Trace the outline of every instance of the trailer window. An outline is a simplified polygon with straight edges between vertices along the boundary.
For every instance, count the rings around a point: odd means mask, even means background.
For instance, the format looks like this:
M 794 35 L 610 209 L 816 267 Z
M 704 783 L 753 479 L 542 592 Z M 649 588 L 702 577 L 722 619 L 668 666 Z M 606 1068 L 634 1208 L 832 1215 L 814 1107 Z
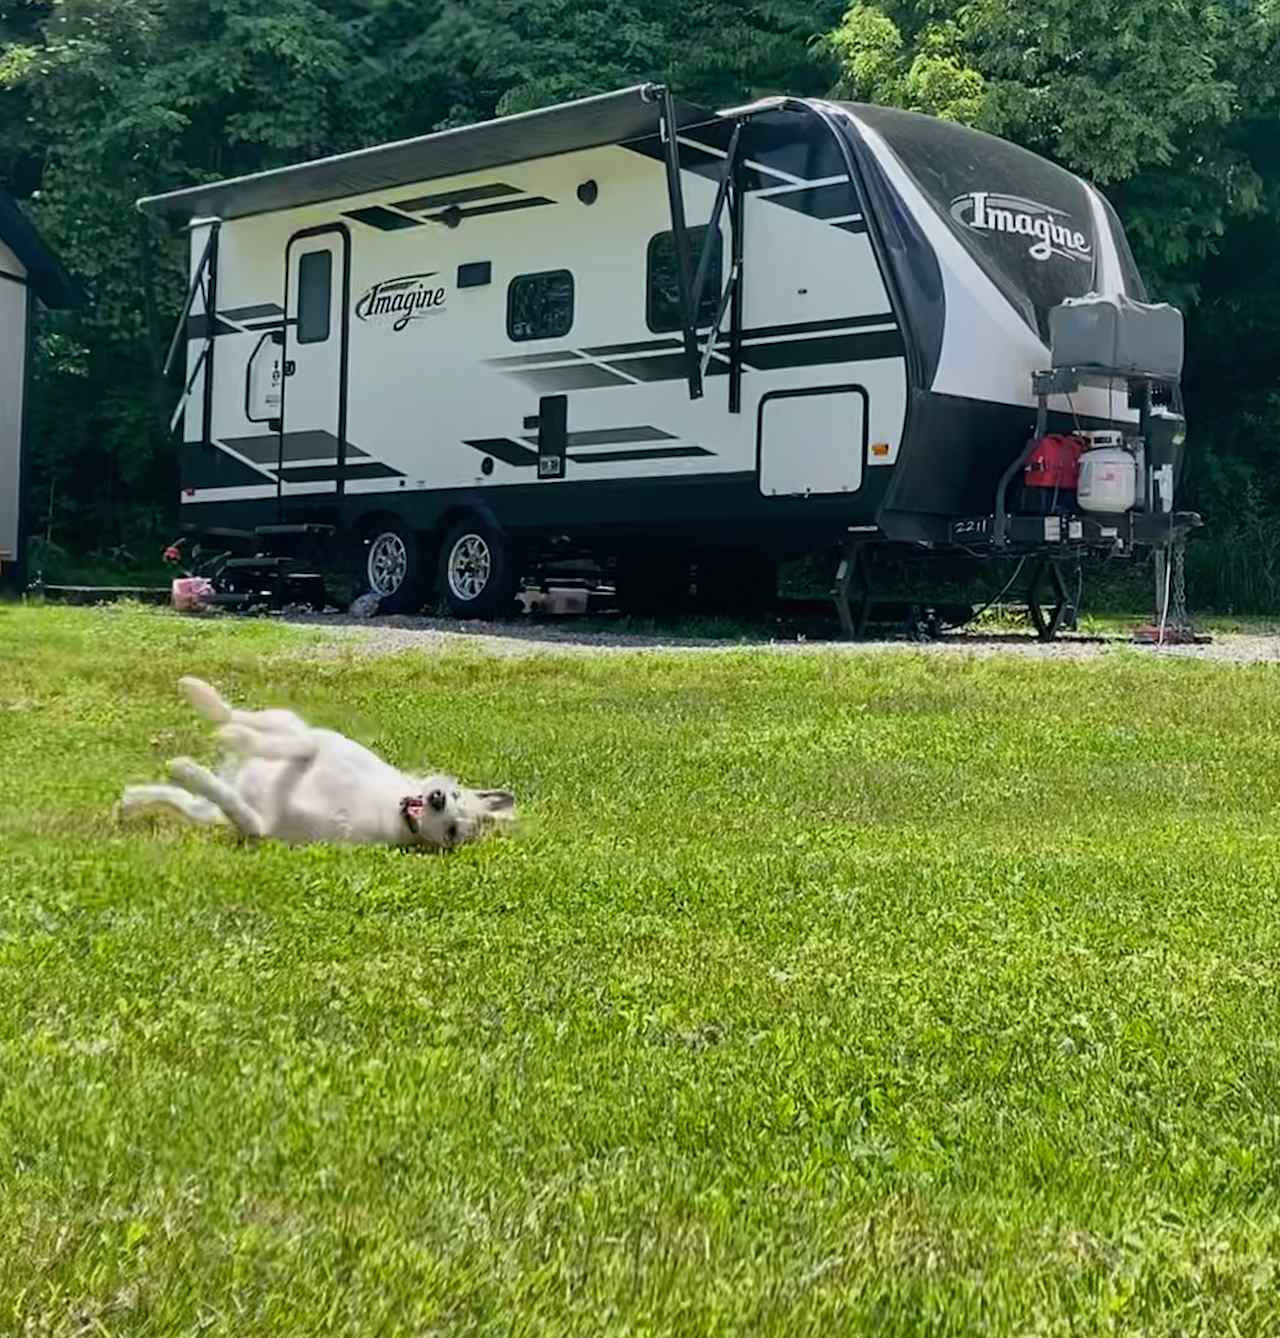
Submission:
M 567 269 L 518 276 L 511 281 L 508 291 L 507 326 L 509 339 L 516 342 L 565 337 L 572 327 L 574 316 L 574 282 L 572 274 Z
M 655 235 L 649 242 L 647 258 L 647 281 L 646 316 L 649 329 L 656 334 L 681 329 L 683 324 L 675 253 L 674 234 L 668 231 Z M 695 322 L 699 328 L 709 326 L 718 310 L 722 287 L 722 239 L 718 229 L 713 244 L 712 260 Z M 692 264 L 695 274 L 708 229 L 706 225 L 688 229 Z
M 327 249 L 304 253 L 299 260 L 298 274 L 297 343 L 302 344 L 324 342 L 330 335 L 332 255 Z

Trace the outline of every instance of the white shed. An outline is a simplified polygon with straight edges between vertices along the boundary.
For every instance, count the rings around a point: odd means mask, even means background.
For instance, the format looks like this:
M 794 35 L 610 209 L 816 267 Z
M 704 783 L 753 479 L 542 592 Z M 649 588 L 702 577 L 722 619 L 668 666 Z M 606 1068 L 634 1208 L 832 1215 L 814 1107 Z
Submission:
M 23 579 L 25 535 L 21 504 L 21 480 L 26 438 L 27 405 L 36 301 L 54 310 L 83 304 L 84 292 L 43 242 L 28 219 L 9 196 L 0 189 L 0 577 Z

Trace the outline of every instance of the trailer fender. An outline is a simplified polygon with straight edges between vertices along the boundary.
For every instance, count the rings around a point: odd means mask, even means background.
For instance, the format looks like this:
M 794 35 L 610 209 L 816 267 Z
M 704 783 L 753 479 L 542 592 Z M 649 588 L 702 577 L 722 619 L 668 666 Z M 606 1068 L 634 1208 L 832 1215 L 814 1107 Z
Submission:
M 475 518 L 509 539 L 509 532 L 486 501 L 475 499 L 449 508 L 441 515 L 434 528 L 436 541 L 456 524 L 467 518 Z

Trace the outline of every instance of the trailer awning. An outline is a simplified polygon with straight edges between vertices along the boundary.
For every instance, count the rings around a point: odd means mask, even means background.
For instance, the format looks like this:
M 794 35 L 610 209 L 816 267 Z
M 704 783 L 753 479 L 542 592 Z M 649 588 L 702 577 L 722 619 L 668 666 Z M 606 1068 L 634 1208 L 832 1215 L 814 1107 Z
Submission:
M 138 200 L 138 208 L 147 214 L 186 220 L 199 217 L 230 219 L 337 199 L 640 138 L 657 132 L 661 90 L 649 84 L 411 139 L 337 155 L 289 167 L 194 187 Z M 674 103 L 679 127 L 716 119 L 715 114 L 687 103 Z

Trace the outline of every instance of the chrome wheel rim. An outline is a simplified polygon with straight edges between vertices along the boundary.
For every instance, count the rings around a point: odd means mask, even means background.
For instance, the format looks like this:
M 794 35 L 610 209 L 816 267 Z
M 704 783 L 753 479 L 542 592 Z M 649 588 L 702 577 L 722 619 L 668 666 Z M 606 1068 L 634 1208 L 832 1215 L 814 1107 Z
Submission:
M 375 594 L 384 597 L 392 595 L 400 588 L 406 577 L 408 566 L 408 553 L 403 540 L 395 532 L 386 532 L 375 537 L 370 544 L 367 559 L 367 575 L 370 588 Z
M 492 567 L 492 557 L 489 547 L 483 538 L 476 534 L 466 534 L 458 539 L 450 552 L 447 568 L 447 579 L 451 593 L 459 600 L 471 601 L 479 597 L 489 583 Z

